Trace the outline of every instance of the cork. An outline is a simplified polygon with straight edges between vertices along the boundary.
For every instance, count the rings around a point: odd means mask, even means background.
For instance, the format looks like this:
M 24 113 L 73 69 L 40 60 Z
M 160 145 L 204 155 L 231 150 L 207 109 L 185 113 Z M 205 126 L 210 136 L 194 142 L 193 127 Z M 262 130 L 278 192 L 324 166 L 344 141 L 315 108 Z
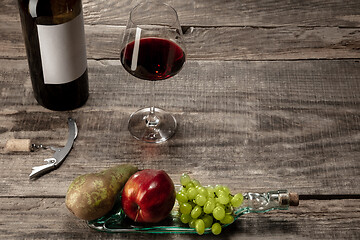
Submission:
M 296 193 L 289 193 L 290 202 L 290 206 L 298 206 L 299 204 L 299 195 Z
M 7 152 L 27 152 L 31 151 L 31 143 L 30 139 L 11 139 L 6 142 L 4 149 Z

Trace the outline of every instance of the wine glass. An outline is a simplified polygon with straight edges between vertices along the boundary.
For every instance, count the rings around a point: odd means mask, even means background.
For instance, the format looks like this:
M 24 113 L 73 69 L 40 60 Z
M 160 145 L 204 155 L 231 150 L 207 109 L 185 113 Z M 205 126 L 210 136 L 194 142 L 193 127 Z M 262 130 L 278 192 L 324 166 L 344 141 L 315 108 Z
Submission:
M 172 137 L 176 130 L 177 126 L 176 119 L 169 113 L 153 105 L 155 90 L 155 81 L 167 79 L 177 74 L 181 69 L 185 61 L 185 48 L 181 29 L 176 10 L 170 6 L 164 3 L 147 1 L 138 5 L 132 9 L 122 41 L 120 59 L 122 64 L 126 71 L 137 78 L 145 80 L 151 81 L 150 100 L 150 106 L 139 110 L 133 113 L 130 117 L 128 125 L 129 131 L 135 138 L 146 142 L 157 143 L 163 142 Z

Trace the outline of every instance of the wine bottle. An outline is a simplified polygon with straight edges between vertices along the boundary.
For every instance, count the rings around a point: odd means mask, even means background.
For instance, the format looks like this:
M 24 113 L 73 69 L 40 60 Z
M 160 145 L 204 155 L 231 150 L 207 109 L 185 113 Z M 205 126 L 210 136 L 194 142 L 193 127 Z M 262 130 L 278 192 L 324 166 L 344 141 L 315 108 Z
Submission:
M 80 107 L 87 101 L 89 93 L 87 64 L 82 6 L 81 0 L 18 0 L 18 5 L 28 61 L 29 69 L 35 98 L 39 104 L 49 109 L 61 111 L 66 110 L 71 110 Z

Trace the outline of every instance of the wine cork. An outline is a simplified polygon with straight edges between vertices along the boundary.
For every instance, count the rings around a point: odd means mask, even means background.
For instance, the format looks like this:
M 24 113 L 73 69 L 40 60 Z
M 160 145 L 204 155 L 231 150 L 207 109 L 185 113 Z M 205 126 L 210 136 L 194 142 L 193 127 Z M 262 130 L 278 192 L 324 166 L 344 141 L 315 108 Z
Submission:
M 30 139 L 11 139 L 7 141 L 4 150 L 7 152 L 27 152 L 31 151 L 31 143 Z
M 299 195 L 296 193 L 289 193 L 290 202 L 290 206 L 298 206 L 299 204 Z

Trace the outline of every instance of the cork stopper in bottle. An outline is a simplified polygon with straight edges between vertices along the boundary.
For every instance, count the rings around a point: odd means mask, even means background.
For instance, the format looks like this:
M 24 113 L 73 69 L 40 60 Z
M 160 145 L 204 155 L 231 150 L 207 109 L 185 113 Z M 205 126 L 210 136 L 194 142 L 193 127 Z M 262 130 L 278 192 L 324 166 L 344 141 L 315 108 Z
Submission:
M 298 206 L 299 204 L 299 195 L 296 193 L 289 193 L 290 202 L 290 206 Z

